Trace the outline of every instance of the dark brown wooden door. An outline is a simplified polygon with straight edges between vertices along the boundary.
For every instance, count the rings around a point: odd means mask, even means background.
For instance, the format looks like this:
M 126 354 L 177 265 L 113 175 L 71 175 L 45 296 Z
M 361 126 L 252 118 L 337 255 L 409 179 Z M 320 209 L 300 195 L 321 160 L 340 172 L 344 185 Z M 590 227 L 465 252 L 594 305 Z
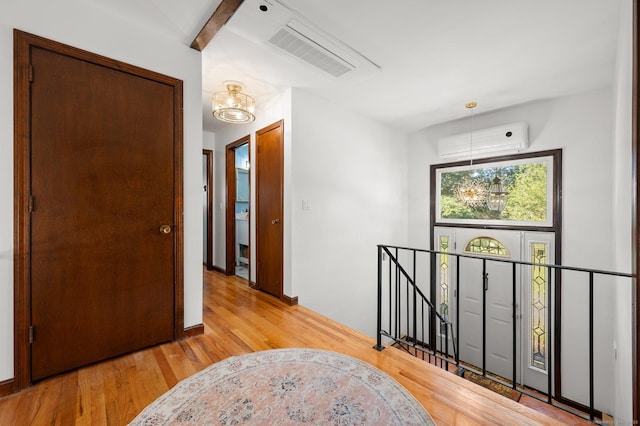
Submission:
M 31 87 L 31 191 L 34 206 L 31 218 L 31 313 L 34 338 L 31 350 L 31 379 L 35 380 L 174 338 L 174 89 L 170 85 L 40 48 L 32 48 L 33 81 Z
M 280 298 L 283 294 L 283 152 L 283 122 L 282 120 L 256 132 L 256 218 L 256 280 L 257 288 Z

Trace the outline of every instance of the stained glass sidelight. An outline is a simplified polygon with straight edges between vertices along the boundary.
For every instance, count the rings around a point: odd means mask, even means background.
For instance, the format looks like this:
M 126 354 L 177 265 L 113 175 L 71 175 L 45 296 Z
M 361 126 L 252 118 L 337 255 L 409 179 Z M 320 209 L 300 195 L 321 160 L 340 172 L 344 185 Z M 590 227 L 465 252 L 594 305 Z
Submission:
M 440 307 L 439 305 L 440 314 L 446 319 L 448 318 L 449 298 L 448 273 L 450 259 L 448 254 L 441 254 L 440 257 Z M 449 236 L 439 236 L 439 252 L 449 252 Z
M 547 330 L 546 313 L 547 312 L 546 301 L 548 285 L 547 280 L 547 267 L 535 265 L 531 267 L 531 296 L 530 300 L 531 304 L 531 353 L 530 366 L 546 371 L 546 334 Z M 531 262 L 543 264 L 547 262 L 548 243 L 531 243 L 530 247 L 531 251 Z
M 485 254 L 509 257 L 510 255 L 508 250 L 506 246 L 500 241 L 490 237 L 477 237 L 470 240 L 466 245 L 464 251 L 471 254 Z

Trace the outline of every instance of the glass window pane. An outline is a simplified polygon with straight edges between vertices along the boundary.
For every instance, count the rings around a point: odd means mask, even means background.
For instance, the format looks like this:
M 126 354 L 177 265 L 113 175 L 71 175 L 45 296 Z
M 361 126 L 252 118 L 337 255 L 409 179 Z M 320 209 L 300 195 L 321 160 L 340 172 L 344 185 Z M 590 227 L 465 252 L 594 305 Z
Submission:
M 491 237 L 477 237 L 472 239 L 465 245 L 464 252 L 471 254 L 485 254 L 508 257 L 510 256 L 508 249 L 502 242 Z
M 435 166 L 436 185 L 434 193 L 436 223 L 491 224 L 513 226 L 539 226 L 549 227 L 553 226 L 553 193 L 559 189 L 554 188 L 554 173 L 553 166 L 557 153 L 549 156 L 516 158 L 509 160 L 462 166 Z

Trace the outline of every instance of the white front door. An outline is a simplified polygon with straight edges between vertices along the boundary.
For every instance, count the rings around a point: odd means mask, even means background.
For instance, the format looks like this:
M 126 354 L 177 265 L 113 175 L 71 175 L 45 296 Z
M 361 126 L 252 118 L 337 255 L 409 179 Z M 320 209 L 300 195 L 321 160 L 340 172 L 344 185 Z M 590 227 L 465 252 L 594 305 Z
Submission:
M 461 361 L 482 370 L 483 364 L 487 372 L 511 381 L 514 377 L 514 356 L 516 368 L 516 382 L 544 391 L 547 387 L 546 366 L 548 362 L 546 342 L 547 324 L 547 279 L 546 268 L 523 266 L 515 266 L 515 283 L 513 264 L 497 260 L 520 260 L 537 263 L 553 263 L 553 233 L 536 233 L 506 230 L 489 230 L 465 228 L 435 228 L 435 250 L 476 256 L 486 259 L 483 272 L 483 259 L 460 258 L 459 281 L 455 275 L 457 259 L 453 256 L 437 255 L 437 303 L 441 313 L 446 312 L 455 329 L 459 326 L 459 336 L 456 336 Z M 514 319 L 515 323 L 515 354 L 514 349 Z M 456 315 L 456 306 L 459 302 L 459 311 Z M 515 293 L 515 320 L 514 315 L 514 289 Z
M 460 301 L 460 360 L 481 368 L 484 364 L 487 371 L 506 378 L 512 378 L 514 353 L 512 341 L 513 331 L 513 281 L 512 265 L 508 263 L 489 261 L 485 261 L 486 280 L 483 275 L 483 261 L 478 259 L 461 258 L 458 294 Z M 499 259 L 520 260 L 520 233 L 512 231 L 491 231 L 472 229 L 456 229 L 455 240 L 455 252 L 483 257 L 489 259 Z M 485 326 L 483 331 L 483 318 Z

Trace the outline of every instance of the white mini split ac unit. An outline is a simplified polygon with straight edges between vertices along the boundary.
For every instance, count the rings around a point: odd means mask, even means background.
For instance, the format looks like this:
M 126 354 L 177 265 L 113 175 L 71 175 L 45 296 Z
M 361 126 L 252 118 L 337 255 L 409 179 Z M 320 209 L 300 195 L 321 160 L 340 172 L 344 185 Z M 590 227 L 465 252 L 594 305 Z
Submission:
M 438 151 L 441 158 L 447 160 L 462 160 L 472 158 L 482 158 L 519 152 L 528 148 L 528 125 L 524 121 L 475 131 L 473 131 L 473 141 L 471 141 L 471 132 L 449 136 L 438 140 Z

